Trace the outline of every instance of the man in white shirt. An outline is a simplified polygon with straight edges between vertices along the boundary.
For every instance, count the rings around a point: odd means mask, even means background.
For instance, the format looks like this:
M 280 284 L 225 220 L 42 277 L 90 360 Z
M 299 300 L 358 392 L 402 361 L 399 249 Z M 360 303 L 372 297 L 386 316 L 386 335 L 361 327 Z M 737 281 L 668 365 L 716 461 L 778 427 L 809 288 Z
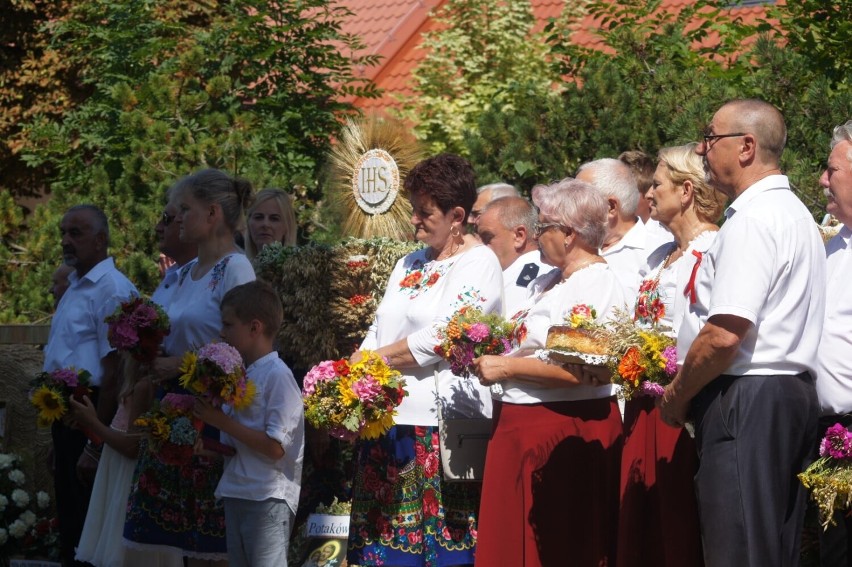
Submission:
M 668 247 L 673 241 L 673 235 L 656 220 L 650 218 L 650 200 L 646 197 L 652 185 L 657 163 L 655 159 L 646 153 L 638 150 L 628 150 L 620 154 L 618 159 L 630 168 L 636 181 L 639 196 L 636 214 L 644 225 L 646 232 L 646 240 L 645 249 L 647 257 L 658 248 L 664 245 Z
M 848 289 L 852 274 L 852 185 L 852 119 L 834 129 L 827 167 L 820 179 L 820 185 L 825 189 L 827 200 L 827 211 L 842 223 L 841 231 L 827 244 L 827 283 L 825 296 L 827 307 L 817 362 L 816 386 L 821 412 L 818 440 L 824 435 L 826 429 L 839 422 L 848 428 L 852 425 L 852 359 L 848 356 L 852 349 L 852 296 Z M 836 525 L 820 532 L 820 560 L 823 567 L 833 566 L 846 567 L 848 558 L 852 558 L 852 520 L 840 512 L 835 512 Z
M 641 280 L 640 270 L 645 263 L 650 250 L 646 251 L 646 232 L 644 224 L 636 216 L 639 194 L 636 181 L 631 170 L 628 166 L 616 159 L 605 158 L 583 164 L 579 169 L 576 178 L 591 184 L 607 199 L 609 207 L 607 233 L 600 252 L 618 278 L 624 288 L 626 298 L 631 302 L 635 300 Z
M 116 358 L 108 342 L 105 317 L 113 313 L 120 302 L 138 293 L 132 283 L 115 268 L 112 258 L 108 257 L 109 231 L 106 215 L 93 205 L 77 205 L 67 211 L 60 223 L 61 244 L 65 263 L 75 268 L 69 277 L 70 285 L 58 304 L 44 352 L 43 370 L 47 372 L 70 367 L 90 371 L 93 388 L 93 401 L 97 400 L 99 418 L 105 423 L 109 423 L 117 407 Z M 54 458 L 54 484 L 60 529 L 60 553 L 64 564 L 71 565 L 84 523 L 100 446 L 86 445 L 86 436 L 77 429 L 72 429 L 56 421 L 52 427 Z
M 479 219 L 478 233 L 483 243 L 493 250 L 499 261 L 503 272 L 504 297 L 503 306 L 504 316 L 509 317 L 516 314 L 528 296 L 527 286 L 538 276 L 554 268 L 542 264 L 534 234 L 534 228 L 538 218 L 538 213 L 532 203 L 521 197 L 503 197 L 490 202 L 483 210 Z
M 513 186 L 502 182 L 484 185 L 477 188 L 477 198 L 472 207 L 467 220 L 469 228 L 473 234 L 477 235 L 478 222 L 483 210 L 487 204 L 494 200 L 499 198 L 512 196 L 516 197 L 519 196 L 519 191 Z
M 760 100 L 735 100 L 718 109 L 696 150 L 703 157 L 708 181 L 732 200 L 721 230 L 697 269 L 690 306 L 677 336 L 680 371 L 661 399 L 661 416 L 669 425 L 682 426 L 689 415 L 694 420 L 700 463 L 695 479 L 706 567 L 797 566 L 806 495 L 796 475 L 808 465 L 816 436 L 818 405 L 813 379 L 824 314 L 825 267 L 823 246 L 812 215 L 790 189 L 787 178 L 780 173 L 779 162 L 787 136 L 783 116 L 776 108 Z
M 155 228 L 158 241 L 158 249 L 163 254 L 175 262 L 165 270 L 162 281 L 151 296 L 152 301 L 164 307 L 168 306 L 169 301 L 176 286 L 180 269 L 188 262 L 197 257 L 197 244 L 180 241 L 180 225 L 174 221 L 179 211 L 178 204 L 179 195 L 177 191 L 178 185 L 174 185 L 167 193 L 168 201 Z

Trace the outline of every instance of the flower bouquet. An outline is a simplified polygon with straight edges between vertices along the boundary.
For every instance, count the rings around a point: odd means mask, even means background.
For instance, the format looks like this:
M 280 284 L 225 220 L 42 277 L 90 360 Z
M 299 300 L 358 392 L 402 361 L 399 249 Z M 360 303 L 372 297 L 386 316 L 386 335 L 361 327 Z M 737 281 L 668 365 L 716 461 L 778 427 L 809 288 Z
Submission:
M 31 383 L 31 389 L 29 397 L 30 402 L 38 411 L 38 424 L 43 427 L 47 427 L 67 414 L 69 405 L 69 399 L 72 397 L 81 403 L 83 396 L 91 395 L 90 381 L 91 375 L 88 371 L 71 368 L 63 368 L 48 372 L 40 372 Z
M 674 339 L 665 334 L 663 327 L 647 328 L 637 325 L 626 311 L 615 310 L 613 319 L 608 325 L 610 336 L 610 346 L 616 357 L 607 364 L 612 372 L 612 383 L 622 386 L 618 395 L 627 401 L 635 395 L 644 395 L 656 397 L 662 396 L 665 386 L 669 384 L 677 372 L 677 353 Z
M 48 516 L 50 501 L 49 495 L 43 491 L 33 493 L 27 490 L 27 482 L 20 457 L 14 454 L 0 453 L 0 558 L 20 554 L 29 557 L 41 556 L 57 560 L 59 551 L 58 542 L 58 520 Z
M 395 411 L 406 394 L 404 381 L 399 372 L 389 367 L 384 359 L 375 351 L 361 351 L 363 356 L 358 362 L 351 364 L 346 359 L 320 362 L 305 375 L 302 392 L 306 420 L 315 427 L 328 430 L 332 436 L 346 440 L 352 440 L 356 438 L 375 439 L 389 430 L 394 424 Z
M 170 331 L 170 325 L 168 317 L 161 307 L 149 299 L 134 297 L 119 305 L 113 314 L 104 320 L 108 325 L 108 339 L 111 346 L 118 350 L 130 353 L 133 358 L 141 363 L 150 363 L 157 357 L 162 340 Z
M 250 405 L 255 395 L 255 384 L 247 378 L 241 355 L 233 346 L 221 342 L 208 344 L 195 351 L 187 352 L 182 359 L 180 385 L 200 397 L 215 407 L 227 404 L 237 410 L 244 409 Z
M 502 355 L 508 352 L 520 342 L 521 337 L 517 336 L 515 323 L 504 319 L 497 313 L 484 314 L 479 308 L 464 306 L 453 315 L 445 328 L 439 331 L 438 335 L 443 341 L 433 348 L 435 352 L 450 363 L 451 370 L 455 375 L 470 378 L 472 361 L 479 356 L 488 355 Z
M 820 444 L 819 453 L 820 457 L 797 477 L 810 492 L 811 497 L 818 507 L 820 520 L 824 529 L 835 524 L 834 515 L 835 510 L 849 510 L 852 505 L 852 435 L 840 422 L 828 428 Z
M 183 465 L 189 462 L 194 452 L 194 445 L 203 426 L 203 422 L 199 419 L 193 417 L 194 396 L 169 393 L 159 403 L 155 402 L 152 408 L 134 421 L 135 425 L 145 429 L 148 436 L 148 448 L 161 463 L 168 465 Z

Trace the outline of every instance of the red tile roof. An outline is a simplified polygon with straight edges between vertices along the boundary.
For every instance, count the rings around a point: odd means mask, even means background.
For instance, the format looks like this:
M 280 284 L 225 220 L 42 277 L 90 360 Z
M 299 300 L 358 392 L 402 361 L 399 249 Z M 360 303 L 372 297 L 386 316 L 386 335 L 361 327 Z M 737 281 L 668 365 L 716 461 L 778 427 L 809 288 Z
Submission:
M 380 99 L 354 99 L 355 105 L 364 110 L 377 110 L 399 106 L 396 96 L 413 94 L 411 78 L 411 72 L 425 56 L 425 52 L 420 46 L 423 34 L 436 29 L 438 25 L 429 17 L 432 11 L 444 4 L 446 0 L 338 0 L 354 14 L 343 21 L 342 31 L 360 36 L 366 46 L 361 54 L 379 55 L 381 59 L 378 65 L 357 70 L 361 76 L 371 79 L 385 92 Z M 550 18 L 558 18 L 567 4 L 564 0 L 531 0 L 532 9 L 537 21 L 533 31 L 541 31 Z M 594 31 L 601 23 L 587 16 L 576 27 L 572 39 L 576 44 L 592 47 L 599 43 Z M 736 8 L 736 15 L 747 21 L 754 21 L 766 12 L 761 6 Z M 694 0 L 665 0 L 661 9 L 678 12 Z

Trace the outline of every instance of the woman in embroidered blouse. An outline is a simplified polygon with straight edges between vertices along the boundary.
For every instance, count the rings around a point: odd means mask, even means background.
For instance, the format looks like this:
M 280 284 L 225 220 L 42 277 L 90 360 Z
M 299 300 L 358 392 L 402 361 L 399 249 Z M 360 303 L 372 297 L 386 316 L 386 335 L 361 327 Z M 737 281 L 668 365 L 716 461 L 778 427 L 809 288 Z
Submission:
M 285 246 L 295 246 L 297 239 L 297 225 L 292 203 L 292 197 L 283 190 L 270 188 L 266 188 L 259 191 L 247 212 L 245 246 L 246 256 L 253 261 L 259 252 L 268 244 L 275 242 L 279 242 Z
M 625 296 L 618 279 L 598 253 L 606 231 L 607 202 L 591 185 L 569 178 L 551 185 L 535 187 L 532 200 L 540 209 L 535 233 L 543 261 L 556 268 L 530 283 L 530 295 L 523 309 L 512 318 L 527 334 L 517 349 L 506 356 L 483 356 L 474 361 L 476 374 L 484 385 L 500 384 L 503 390 L 494 393 L 494 430 L 487 452 L 476 566 L 606 565 L 614 560 L 618 511 L 618 476 L 621 448 L 621 419 L 612 385 L 606 380 L 594 381 L 584 375 L 581 366 L 551 364 L 538 358 L 537 351 L 544 348 L 549 327 L 563 323 L 576 305 L 595 309 L 598 320 L 606 319 L 614 307 L 624 307 Z
M 437 402 L 445 416 L 490 416 L 490 395 L 477 382 L 454 377 L 433 350 L 439 343 L 436 330 L 462 305 L 474 304 L 486 312 L 501 312 L 502 272 L 495 254 L 465 232 L 465 222 L 477 195 L 471 164 L 456 155 L 442 154 L 421 162 L 411 170 L 403 183 L 413 208 L 414 237 L 427 246 L 401 259 L 393 270 L 375 319 L 361 348 L 376 350 L 405 376 L 408 395 L 398 409 L 395 426 L 379 440 L 363 442 L 358 449 L 357 471 L 353 489 L 348 561 L 360 565 L 461 565 L 473 563 L 480 484 L 445 484 L 442 479 L 438 439 Z
M 621 475 L 621 506 L 618 557 L 620 567 L 702 565 L 702 554 L 693 480 L 698 464 L 694 442 L 684 429 L 669 427 L 662 422 L 652 397 L 636 397 L 626 403 L 624 420 L 625 436 Z M 651 200 L 651 218 L 657 220 L 673 234 L 674 242 L 662 246 L 649 255 L 648 264 L 643 270 L 644 278 L 635 302 L 635 320 L 641 324 L 671 329 L 674 337 L 695 291 L 691 279 L 718 230 L 715 222 L 720 216 L 726 198 L 705 182 L 702 160 L 695 152 L 695 143 L 662 149 L 649 196 Z
M 250 262 L 235 245 L 233 235 L 241 224 L 244 207 L 251 195 L 251 186 L 247 181 L 233 178 L 221 170 L 207 169 L 195 173 L 178 182 L 175 190 L 179 196 L 179 211 L 175 220 L 179 225 L 181 241 L 198 243 L 198 257 L 181 267 L 176 288 L 167 307 L 172 330 L 164 342 L 164 356 L 155 360 L 154 369 L 159 381 L 174 391 L 182 356 L 187 351 L 218 339 L 221 323 L 219 304 L 225 293 L 233 287 L 254 280 L 255 274 Z M 213 494 L 222 471 L 221 459 L 194 457 L 190 465 L 183 467 L 162 465 L 144 451 L 138 463 L 129 502 L 124 534 L 129 546 L 142 549 L 152 546 L 167 546 L 180 549 L 193 566 L 205 561 L 226 560 L 223 506 L 215 501 Z M 203 434 L 218 440 L 218 431 L 212 430 Z

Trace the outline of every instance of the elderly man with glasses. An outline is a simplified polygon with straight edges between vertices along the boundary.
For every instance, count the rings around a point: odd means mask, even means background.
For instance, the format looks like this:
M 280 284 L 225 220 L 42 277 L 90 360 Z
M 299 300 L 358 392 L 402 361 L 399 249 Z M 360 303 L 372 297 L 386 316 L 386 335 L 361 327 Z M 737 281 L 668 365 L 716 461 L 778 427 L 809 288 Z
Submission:
M 668 424 L 681 427 L 688 419 L 693 419 L 700 462 L 696 480 L 705 562 L 708 567 L 737 565 L 744 567 L 797 565 L 806 495 L 796 476 L 808 464 L 816 436 L 818 408 L 814 379 L 824 311 L 825 270 L 824 247 L 810 212 L 790 189 L 787 177 L 781 174 L 779 161 L 787 135 L 783 117 L 777 109 L 761 100 L 735 100 L 719 108 L 695 151 L 703 157 L 708 180 L 732 201 L 714 244 L 704 256 L 696 274 L 694 299 L 684 317 L 678 337 L 680 372 L 666 390 L 661 403 L 661 415 Z

